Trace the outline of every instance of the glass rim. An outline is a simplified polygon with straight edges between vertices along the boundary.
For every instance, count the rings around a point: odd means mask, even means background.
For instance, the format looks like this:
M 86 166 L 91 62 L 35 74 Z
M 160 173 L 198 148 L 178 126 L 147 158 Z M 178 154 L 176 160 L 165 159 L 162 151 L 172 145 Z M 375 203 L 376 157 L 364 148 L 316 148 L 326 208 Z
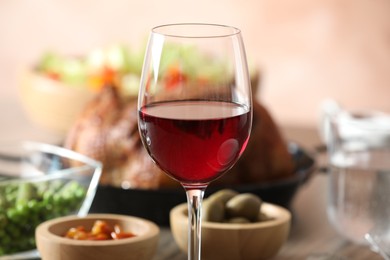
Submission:
M 333 126 L 340 127 L 350 127 L 356 130 L 364 131 L 381 132 L 386 132 L 390 131 L 390 114 L 384 112 L 373 110 L 356 110 L 354 111 L 342 111 L 333 116 L 330 121 Z
M 185 38 L 217 38 L 230 37 L 241 34 L 241 30 L 238 28 L 233 26 L 221 24 L 211 23 L 173 23 L 169 24 L 165 24 L 156 26 L 151 29 L 152 34 L 157 34 L 168 37 Z M 200 30 L 203 32 L 192 33 L 182 29 L 184 28 L 194 28 L 199 30 L 203 28 L 204 29 L 210 28 L 206 31 L 207 30 Z M 180 31 L 179 29 L 175 32 L 173 32 L 172 28 L 179 28 L 182 27 Z

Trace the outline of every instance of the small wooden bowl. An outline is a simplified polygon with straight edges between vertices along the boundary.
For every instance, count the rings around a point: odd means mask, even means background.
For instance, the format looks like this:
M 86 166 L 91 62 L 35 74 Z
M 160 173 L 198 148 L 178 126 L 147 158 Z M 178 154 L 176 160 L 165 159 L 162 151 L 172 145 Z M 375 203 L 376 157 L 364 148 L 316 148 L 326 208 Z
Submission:
M 202 248 L 201 250 L 202 260 L 222 259 L 227 260 L 251 260 L 249 259 L 257 260 L 268 259 L 276 255 L 284 243 L 287 239 L 289 233 L 291 216 L 290 212 L 282 207 L 267 203 L 262 203 L 262 212 L 273 219 L 255 223 L 242 224 L 220 223 L 202 221 Z M 175 241 L 183 252 L 187 253 L 188 232 L 187 229 L 188 225 L 187 208 L 187 204 L 180 204 L 171 210 L 170 217 L 171 228 Z
M 70 216 L 53 219 L 45 222 L 39 225 L 36 230 L 36 244 L 42 260 L 83 260 L 87 259 L 102 260 L 112 259 L 119 260 L 125 259 L 144 260 L 148 260 L 152 259 L 157 249 L 159 230 L 158 226 L 152 222 L 141 218 L 129 216 L 110 214 L 91 214 L 85 217 Z M 118 224 L 125 231 L 135 233 L 135 237 L 113 240 L 98 241 L 78 240 L 62 237 L 71 227 L 83 226 L 89 231 L 96 220 L 101 220 L 105 221 L 110 225 Z

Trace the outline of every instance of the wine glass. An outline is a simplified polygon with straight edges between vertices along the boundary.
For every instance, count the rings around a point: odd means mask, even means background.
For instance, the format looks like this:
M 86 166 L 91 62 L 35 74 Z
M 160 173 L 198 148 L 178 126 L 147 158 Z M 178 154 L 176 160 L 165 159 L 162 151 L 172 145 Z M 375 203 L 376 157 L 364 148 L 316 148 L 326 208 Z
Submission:
M 181 183 L 186 192 L 188 204 L 189 230 L 188 259 L 200 259 L 201 251 L 201 208 L 204 192 L 209 183 L 224 174 L 235 164 L 246 147 L 250 134 L 252 122 L 252 101 L 250 81 L 244 46 L 240 30 L 229 26 L 210 24 L 187 23 L 158 26 L 152 29 L 149 38 L 145 55 L 138 99 L 138 118 L 140 135 L 144 146 L 155 163 L 169 176 Z

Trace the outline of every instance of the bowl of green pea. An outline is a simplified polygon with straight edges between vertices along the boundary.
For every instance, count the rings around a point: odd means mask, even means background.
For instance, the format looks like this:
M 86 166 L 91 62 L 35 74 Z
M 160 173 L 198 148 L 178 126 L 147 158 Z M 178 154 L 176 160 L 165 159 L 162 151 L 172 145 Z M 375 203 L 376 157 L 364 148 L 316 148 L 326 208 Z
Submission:
M 35 228 L 42 222 L 59 217 L 70 215 L 87 216 L 98 186 L 102 168 L 101 163 L 78 153 L 55 145 L 33 142 L 21 142 L 16 144 L 8 144 L 0 145 L 0 259 L 30 259 L 39 258 L 39 254 L 36 249 L 35 236 Z

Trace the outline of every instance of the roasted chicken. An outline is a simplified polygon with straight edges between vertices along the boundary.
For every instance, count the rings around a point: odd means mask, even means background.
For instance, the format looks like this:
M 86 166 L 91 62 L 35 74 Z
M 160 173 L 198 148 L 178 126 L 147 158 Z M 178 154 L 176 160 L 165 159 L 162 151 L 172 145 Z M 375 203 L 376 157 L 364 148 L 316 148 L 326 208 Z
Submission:
M 108 86 L 103 89 L 86 107 L 67 135 L 64 146 L 102 162 L 104 166 L 101 184 L 129 188 L 152 189 L 178 187 L 178 183 L 167 176 L 154 164 L 143 147 L 138 132 L 136 100 L 123 100 L 115 88 Z M 252 133 L 247 147 L 238 163 L 227 173 L 215 181 L 212 185 L 230 185 L 265 182 L 285 178 L 293 174 L 293 161 L 288 151 L 286 143 L 265 107 L 258 102 L 254 102 L 253 106 L 254 110 Z

